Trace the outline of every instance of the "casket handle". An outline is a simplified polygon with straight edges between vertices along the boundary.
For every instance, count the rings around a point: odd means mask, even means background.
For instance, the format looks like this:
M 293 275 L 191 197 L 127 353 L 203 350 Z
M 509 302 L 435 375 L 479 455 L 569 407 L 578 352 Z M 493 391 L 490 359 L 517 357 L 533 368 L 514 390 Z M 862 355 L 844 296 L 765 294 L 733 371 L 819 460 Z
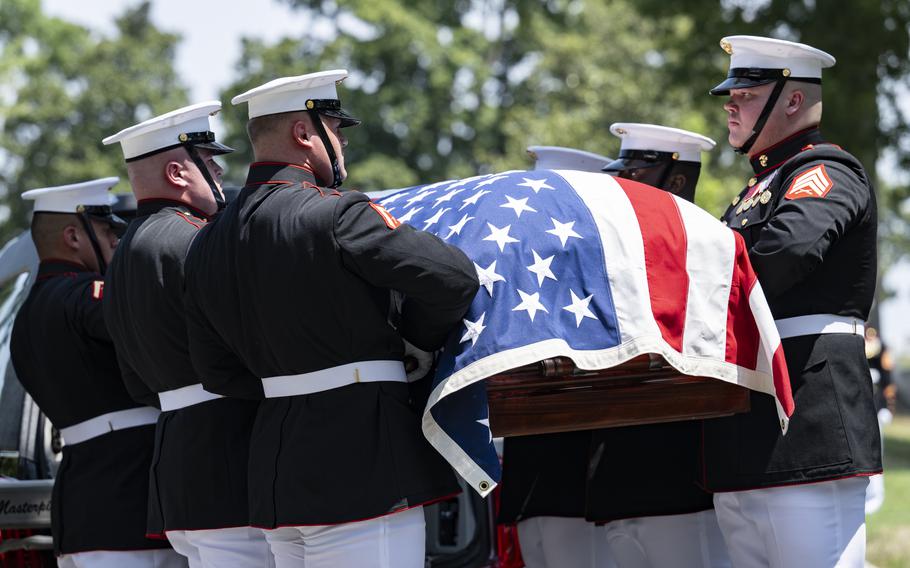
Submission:
M 541 360 L 538 364 L 538 372 L 541 377 L 552 378 L 570 376 L 580 376 L 591 375 L 599 373 L 598 371 L 588 371 L 577 368 L 572 360 L 567 357 L 557 357 Z M 654 354 L 647 354 L 647 370 L 654 371 L 668 369 L 669 365 L 662 356 Z M 636 362 L 642 361 L 640 357 L 633 360 Z

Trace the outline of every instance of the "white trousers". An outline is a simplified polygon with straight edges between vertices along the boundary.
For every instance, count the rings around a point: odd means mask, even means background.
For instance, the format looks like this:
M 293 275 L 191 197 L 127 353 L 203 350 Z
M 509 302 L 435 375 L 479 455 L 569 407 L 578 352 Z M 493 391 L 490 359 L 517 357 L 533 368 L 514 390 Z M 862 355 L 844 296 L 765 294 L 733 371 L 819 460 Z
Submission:
M 605 525 L 606 535 L 610 553 L 619 568 L 726 568 L 731 566 L 714 509 L 689 514 L 643 517 L 613 521 Z
M 57 560 L 58 568 L 187 568 L 187 563 L 185 558 L 171 549 L 156 549 L 154 550 L 126 551 L 93 551 L 61 555 Z
M 885 486 L 883 474 L 878 474 L 869 477 L 869 483 L 866 494 L 865 507 L 865 514 L 870 515 L 876 513 L 883 505 L 885 497 Z
M 615 568 L 615 564 L 610 560 L 603 534 L 604 529 L 581 518 L 570 518 L 543 516 L 520 521 L 517 525 L 520 549 L 526 568 Z
M 180 531 L 167 531 L 166 534 L 174 549 L 188 560 L 190 568 L 274 568 L 275 564 L 262 530 L 249 527 Z
M 425 560 L 425 522 L 423 507 L 417 507 L 371 520 L 334 525 L 286 527 L 263 531 L 274 556 L 276 568 L 423 568 Z
M 868 479 L 863 476 L 845 479 L 792 486 L 715 494 L 714 500 L 718 518 L 733 564 L 737 568 L 862 568 L 864 564 L 866 534 L 864 510 L 865 495 Z

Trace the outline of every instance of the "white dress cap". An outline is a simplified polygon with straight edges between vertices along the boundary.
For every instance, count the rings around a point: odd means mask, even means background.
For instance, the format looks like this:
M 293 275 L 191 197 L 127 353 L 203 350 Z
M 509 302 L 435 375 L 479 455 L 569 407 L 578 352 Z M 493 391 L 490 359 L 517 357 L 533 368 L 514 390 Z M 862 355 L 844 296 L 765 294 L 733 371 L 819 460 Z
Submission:
M 34 201 L 34 212 L 68 213 L 73 214 L 77 213 L 80 206 L 88 207 L 95 206 L 109 206 L 116 200 L 108 191 L 119 182 L 119 177 L 107 177 L 78 183 L 30 190 L 25 192 L 20 196 L 24 199 Z
M 138 157 L 179 146 L 187 141 L 186 135 L 190 133 L 212 132 L 210 117 L 221 111 L 221 102 L 214 100 L 190 105 L 144 121 L 103 139 L 103 144 L 108 145 L 120 142 L 126 161 Z M 221 146 L 216 152 L 223 153 L 231 149 L 213 141 L 209 144 Z M 208 147 L 203 143 L 196 146 Z
M 685 130 L 652 124 L 630 123 L 614 123 L 610 128 L 611 133 L 621 138 L 620 158 L 623 158 L 623 152 L 629 150 L 666 152 L 676 155 L 675 159 L 682 161 L 701 162 L 701 151 L 711 151 L 716 145 L 715 141 L 705 136 Z
M 725 37 L 721 41 L 721 45 L 731 56 L 730 68 L 789 69 L 791 77 L 822 78 L 822 69 L 833 66 L 836 61 L 832 55 L 806 44 L 758 36 L 738 35 Z
M 594 153 L 576 149 L 556 146 L 531 146 L 527 148 L 528 154 L 536 161 L 533 170 L 552 169 L 561 169 L 594 172 L 601 172 L 604 165 L 611 161 L 611 158 Z
M 821 83 L 822 69 L 833 66 L 836 61 L 833 56 L 821 50 L 805 44 L 765 37 L 742 35 L 724 37 L 719 44 L 731 57 L 727 79 L 712 89 L 710 95 L 727 95 L 730 89 L 753 87 L 774 82 L 780 79 L 805 80 L 816 83 Z
M 234 97 L 231 102 L 234 106 L 248 101 L 248 110 L 250 119 L 265 115 L 296 111 L 307 110 L 306 104 L 309 99 L 338 99 L 336 85 L 348 76 L 348 72 L 342 68 L 296 76 L 276 79 Z

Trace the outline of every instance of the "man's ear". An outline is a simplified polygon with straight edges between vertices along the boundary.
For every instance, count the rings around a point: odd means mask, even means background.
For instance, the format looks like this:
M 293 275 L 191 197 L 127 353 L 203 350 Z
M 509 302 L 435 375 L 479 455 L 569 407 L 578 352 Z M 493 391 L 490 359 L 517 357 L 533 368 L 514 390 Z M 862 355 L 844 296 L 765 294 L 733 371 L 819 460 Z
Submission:
M 800 110 L 805 100 L 805 94 L 800 90 L 795 90 L 788 95 L 785 112 L 788 116 L 792 116 Z
M 668 191 L 674 194 L 678 194 L 686 187 L 687 177 L 683 174 L 674 174 L 670 179 L 667 185 L 667 191 Z
M 186 188 L 189 183 L 187 179 L 185 179 L 185 169 L 183 165 L 176 161 L 169 161 L 165 166 L 165 177 L 168 183 L 179 188 Z
M 68 225 L 63 229 L 61 237 L 65 248 L 71 251 L 75 252 L 80 250 L 82 243 L 82 235 L 76 225 Z
M 295 120 L 292 129 L 292 137 L 296 144 L 305 148 L 309 149 L 312 147 L 311 132 L 311 126 L 307 121 L 301 120 Z

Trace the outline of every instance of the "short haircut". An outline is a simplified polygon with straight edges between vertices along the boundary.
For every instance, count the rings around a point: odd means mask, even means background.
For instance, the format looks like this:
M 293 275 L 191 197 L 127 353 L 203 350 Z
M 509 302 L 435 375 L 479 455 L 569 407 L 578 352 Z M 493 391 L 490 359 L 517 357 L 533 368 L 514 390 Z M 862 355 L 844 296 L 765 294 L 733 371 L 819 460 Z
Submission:
M 794 82 L 804 94 L 807 101 L 810 105 L 822 102 L 822 86 L 817 84 L 802 82 Z
M 822 102 L 822 89 L 821 85 L 798 80 L 794 80 L 787 83 L 786 87 L 782 94 L 781 99 L 783 100 L 796 91 L 802 92 L 804 97 L 803 108 L 810 108 Z
M 274 133 L 291 124 L 291 122 L 298 120 L 305 120 L 309 123 L 307 111 L 292 111 L 288 112 L 265 115 L 250 119 L 247 124 L 247 132 L 251 142 L 254 146 L 261 143 L 269 135 Z
M 79 226 L 79 220 L 75 214 L 43 212 L 34 213 L 30 231 L 40 259 L 45 258 L 59 254 L 60 239 L 62 233 L 67 226 L 72 225 Z

